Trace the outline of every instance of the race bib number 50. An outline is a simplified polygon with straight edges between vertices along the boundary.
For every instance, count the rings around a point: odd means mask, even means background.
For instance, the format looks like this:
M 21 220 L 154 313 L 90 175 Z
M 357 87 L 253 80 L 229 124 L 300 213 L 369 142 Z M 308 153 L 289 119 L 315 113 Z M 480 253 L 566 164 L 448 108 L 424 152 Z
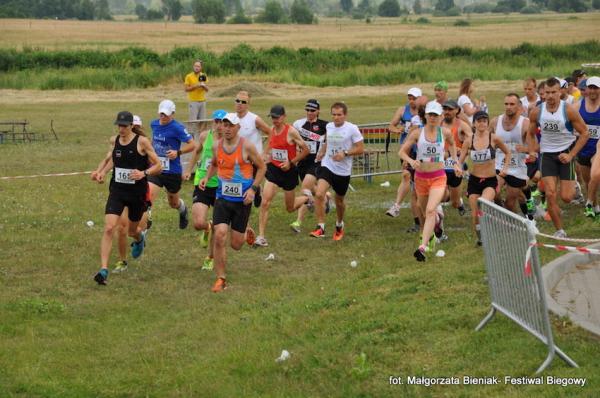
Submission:
M 242 183 L 224 182 L 223 181 L 222 189 L 222 193 L 224 196 L 237 197 L 242 197 Z

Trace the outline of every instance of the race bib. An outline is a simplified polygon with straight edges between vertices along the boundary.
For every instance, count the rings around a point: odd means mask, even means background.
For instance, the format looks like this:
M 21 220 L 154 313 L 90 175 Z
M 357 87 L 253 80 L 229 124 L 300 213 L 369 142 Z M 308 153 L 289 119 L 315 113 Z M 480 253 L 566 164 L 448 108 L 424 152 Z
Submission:
M 423 151 L 423 154 L 427 156 L 435 156 L 439 155 L 437 152 L 438 149 L 436 145 L 426 145 Z
M 288 151 L 284 149 L 277 149 L 273 148 L 271 152 L 271 156 L 272 160 L 275 160 L 281 162 L 287 162 L 288 160 Z
M 222 185 L 222 193 L 224 196 L 237 197 L 241 197 L 243 196 L 242 187 L 242 183 L 227 182 L 223 182 Z
M 204 166 L 206 170 L 208 170 L 212 162 L 212 158 L 207 158 L 209 159 L 206 159 Z
M 491 159 L 491 156 L 489 156 L 489 152 L 488 148 L 483 150 L 471 150 L 471 159 L 475 162 L 484 162 Z
M 542 125 L 541 128 L 542 131 L 548 133 L 559 133 L 560 131 L 560 122 L 557 120 L 545 120 Z
M 170 159 L 166 157 L 159 157 L 159 158 L 163 171 L 169 171 L 170 169 Z
M 312 154 L 316 154 L 317 152 L 318 146 L 318 142 L 314 141 L 307 141 L 306 143 L 309 149 L 309 153 Z
M 135 179 L 134 181 L 131 177 L 131 173 L 133 172 L 133 169 L 128 169 L 115 167 L 115 182 L 125 184 L 135 184 Z
M 590 136 L 589 138 L 595 139 L 599 139 L 600 137 L 600 126 L 596 125 L 587 125 L 587 126 Z
M 456 163 L 454 159 L 452 158 L 447 158 L 446 160 L 445 158 L 444 164 L 446 169 L 453 169 Z

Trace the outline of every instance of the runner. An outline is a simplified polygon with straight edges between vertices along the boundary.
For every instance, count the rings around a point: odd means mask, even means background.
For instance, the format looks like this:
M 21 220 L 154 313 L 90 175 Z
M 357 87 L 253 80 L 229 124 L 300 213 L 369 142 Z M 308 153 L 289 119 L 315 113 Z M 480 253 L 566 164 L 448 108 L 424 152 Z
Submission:
M 490 201 L 494 201 L 498 184 L 495 167 L 496 165 L 495 160 L 497 147 L 505 154 L 505 161 L 503 166 L 498 175 L 502 177 L 506 177 L 511 163 L 511 151 L 496 134 L 492 133 L 489 128 L 489 118 L 488 114 L 482 111 L 477 111 L 473 116 L 475 131 L 472 137 L 466 140 L 464 144 L 460 159 L 461 165 L 469 154 L 472 162 L 472 170 L 469 178 L 467 192 L 471 209 L 473 224 L 477 237 L 477 245 L 482 245 L 480 232 L 478 198 L 482 197 Z
M 450 99 L 443 104 L 443 116 L 442 127 L 449 129 L 453 136 L 457 152 L 457 156 L 460 157 L 460 151 L 465 140 L 472 135 L 472 128 L 464 121 L 459 119 L 457 116 L 462 110 L 456 101 Z M 456 175 L 454 168 L 455 164 L 449 151 L 450 147 L 446 142 L 445 151 L 445 171 L 447 178 L 448 196 L 445 200 L 450 200 L 452 207 L 456 208 L 462 217 L 466 212 L 462 197 L 462 175 Z
M 297 130 L 286 122 L 286 115 L 284 107 L 280 105 L 273 105 L 269 115 L 274 123 L 269 138 L 268 150 L 264 153 L 270 153 L 270 160 L 267 164 L 266 181 L 264 185 L 263 198 L 259 215 L 259 234 L 256 238 L 254 245 L 258 247 L 265 247 L 269 245 L 265 237 L 268 218 L 268 213 L 271 203 L 279 188 L 284 189 L 284 203 L 288 212 L 293 212 L 312 199 L 312 194 L 309 190 L 301 196 L 296 197 L 294 192 L 299 180 L 297 164 L 309 155 L 308 147 Z
M 498 185 L 497 194 L 499 198 L 501 189 L 506 185 L 506 198 L 504 205 L 507 209 L 514 212 L 514 206 L 517 201 L 523 214 L 532 220 L 535 213 L 535 204 L 531 196 L 531 191 L 527 184 L 528 177 L 525 159 L 529 149 L 525 146 L 527 132 L 529 127 L 529 120 L 522 115 L 522 105 L 517 93 L 508 93 L 504 99 L 504 113 L 492 119 L 489 128 L 490 132 L 500 138 L 510 150 L 511 157 L 506 176 L 500 176 L 499 172 L 504 169 L 505 157 L 500 148 L 496 148 L 496 171 L 498 175 Z
M 457 102 L 461 109 L 463 114 L 467 117 L 469 123 L 472 124 L 473 120 L 473 114 L 480 109 L 475 103 L 474 105 L 472 98 L 474 90 L 473 87 L 473 79 L 466 78 L 461 82 L 459 90 L 459 96 Z
M 348 109 L 345 103 L 337 102 L 331 106 L 332 121 L 326 125 L 326 138 L 315 160 L 321 161 L 321 166 L 317 172 L 317 188 L 315 198 L 315 212 L 318 223 L 317 228 L 310 233 L 311 236 L 321 238 L 325 236 L 325 209 L 326 193 L 331 186 L 336 194 L 335 198 L 336 210 L 336 226 L 333 240 L 338 241 L 344 237 L 344 216 L 346 205 L 344 200 L 349 185 L 352 166 L 353 156 L 360 155 L 364 152 L 364 143 L 363 138 L 357 126 L 346 121 Z
M 204 190 L 199 189 L 198 185 L 201 179 L 205 177 L 213 157 L 213 145 L 221 138 L 222 132 L 222 120 L 228 113 L 224 110 L 217 110 L 212 113 L 213 124 L 210 130 L 202 132 L 199 137 L 199 142 L 186 171 L 183 175 L 183 180 L 189 180 L 195 167 L 194 189 L 193 196 L 192 215 L 193 225 L 196 230 L 201 231 L 200 242 L 203 248 L 208 248 L 208 252 L 203 262 L 202 270 L 213 270 L 213 248 L 214 238 L 212 232 L 212 221 L 207 221 L 208 211 L 210 207 L 214 207 L 218 182 L 218 176 L 213 176 L 206 184 Z
M 144 234 L 138 230 L 138 224 L 146 208 L 146 196 L 148 188 L 146 176 L 160 174 L 161 165 L 157 156 L 147 138 L 136 134 L 132 132 L 133 116 L 130 112 L 124 111 L 118 113 L 115 123 L 119 129 L 119 134 L 116 138 L 112 153 L 113 172 L 110 183 L 109 191 L 110 191 L 105 210 L 105 222 L 104 231 L 101 243 L 101 269 L 93 278 L 100 285 L 106 285 L 109 273 L 108 264 L 112 247 L 112 240 L 124 208 L 128 207 L 128 234 L 135 239 L 132 245 L 132 257 L 137 258 L 142 254 L 145 244 Z M 104 181 L 105 172 L 103 168 L 92 173 L 92 179 L 100 183 Z
M 597 146 L 600 136 L 600 78 L 594 76 L 587 79 L 586 84 L 585 97 L 573 106 L 579 113 L 586 124 L 589 132 L 589 139 L 578 154 L 577 161 L 580 167 L 587 195 L 587 199 L 585 207 L 585 215 L 591 218 L 595 218 L 600 211 L 600 207 L 597 201 L 598 179 L 591 179 L 592 158 L 596 155 Z
M 540 144 L 541 160 L 541 172 L 550 216 L 556 229 L 554 236 L 558 238 L 565 238 L 567 235 L 563 228 L 558 201 L 558 194 L 564 202 L 569 203 L 575 195 L 575 175 L 573 159 L 584 146 L 589 137 L 589 132 L 580 114 L 573 107 L 560 100 L 560 83 L 556 78 L 551 78 L 546 81 L 545 88 L 545 102 L 531 111 L 529 116 L 530 122 L 527 145 L 530 151 L 530 156 L 534 157 L 536 153 L 532 149 L 537 147 L 535 140 L 538 123 L 541 129 L 541 140 Z M 577 131 L 580 135 L 577 141 L 572 129 Z M 557 192 L 558 179 L 560 182 L 560 193 Z
M 155 205 L 156 198 L 162 187 L 166 189 L 169 206 L 179 212 L 179 229 L 185 229 L 188 224 L 188 209 L 179 194 L 182 182 L 182 174 L 181 155 L 195 150 L 196 146 L 192 136 L 188 133 L 184 126 L 173 118 L 176 108 L 174 102 L 167 99 L 160 102 L 158 109 L 159 118 L 151 122 L 153 137 L 152 143 L 162 165 L 162 174 L 148 177 L 150 188 L 150 201 Z M 142 226 L 147 226 L 148 222 L 142 221 Z
M 319 118 L 320 110 L 320 104 L 318 100 L 314 99 L 309 99 L 305 105 L 306 117 L 298 120 L 293 123 L 293 127 L 299 132 L 309 149 L 309 153 L 306 158 L 302 159 L 298 165 L 298 173 L 302 183 L 302 192 L 310 191 L 313 196 L 315 194 L 317 179 L 316 180 L 317 171 L 320 166 L 320 162 L 316 162 L 316 156 L 319 151 L 321 143 L 324 139 L 326 132 L 326 126 L 328 122 Z M 308 207 L 304 205 L 298 209 L 297 220 L 291 223 L 290 227 L 297 233 L 301 232 L 301 226 L 304 220 Z M 328 213 L 331 201 L 329 192 L 327 192 L 326 211 Z
M 418 117 L 419 102 L 422 97 L 422 90 L 416 87 L 409 89 L 407 94 L 408 102 L 397 110 L 389 124 L 388 129 L 391 133 L 399 134 L 399 141 L 402 146 L 411 129 L 413 117 Z M 409 170 L 410 166 L 407 162 L 403 162 L 402 180 L 398 188 L 395 203 L 386 211 L 386 215 L 393 217 L 399 216 L 402 203 L 407 195 L 411 192 L 411 183 L 414 174 L 414 170 Z M 419 213 L 420 215 L 414 189 L 411 198 L 411 208 L 413 216 L 415 220 L 415 224 L 420 226 Z
M 444 150 L 445 142 L 449 143 L 451 156 L 455 161 L 455 172 L 461 176 L 462 171 L 458 165 L 456 149 L 453 136 L 449 129 L 441 127 L 441 116 L 443 112 L 442 106 L 437 101 L 430 101 L 426 106 L 424 111 L 425 127 L 413 130 L 408 137 L 400 150 L 399 154 L 403 161 L 410 164 L 415 170 L 415 188 L 422 213 L 426 216 L 422 229 L 421 243 L 414 253 L 416 260 L 421 262 L 427 260 L 425 255 L 428 243 L 432 240 L 436 222 L 438 217 L 438 209 L 446 189 L 446 175 L 444 171 Z M 413 160 L 410 156 L 411 147 L 417 144 L 417 158 Z
M 259 116 L 254 113 L 249 111 L 249 107 L 251 98 L 250 93 L 246 91 L 241 91 L 237 93 L 235 100 L 235 105 L 236 113 L 240 121 L 240 126 L 239 135 L 243 138 L 245 138 L 253 144 L 260 155 L 264 157 L 263 146 L 263 139 L 262 135 L 268 136 L 270 133 L 270 128 Z M 258 208 L 261 204 L 262 199 L 260 191 L 260 185 L 256 184 L 259 188 L 254 198 L 254 206 Z
M 523 111 L 522 112 L 523 116 L 527 117 L 530 109 L 534 107 L 540 99 L 539 95 L 536 91 L 537 85 L 536 78 L 530 77 L 525 79 L 523 83 L 523 89 L 526 94 L 522 97 L 520 99 L 522 106 Z
M 235 250 L 240 250 L 244 242 L 253 245 L 254 241 L 254 231 L 247 226 L 255 193 L 258 189 L 257 185 L 264 178 L 266 167 L 262 157 L 250 141 L 239 136 L 240 121 L 236 113 L 228 113 L 223 119 L 223 138 L 213 145 L 213 158 L 206 175 L 200 181 L 198 186 L 200 190 L 206 189 L 207 183 L 216 172 L 218 179 L 215 206 L 213 213 L 214 235 L 214 267 L 217 279 L 212 288 L 213 293 L 220 292 L 227 288 L 226 271 L 226 248 L 227 236 L 229 231 L 230 245 Z M 257 174 L 252 177 L 255 168 Z

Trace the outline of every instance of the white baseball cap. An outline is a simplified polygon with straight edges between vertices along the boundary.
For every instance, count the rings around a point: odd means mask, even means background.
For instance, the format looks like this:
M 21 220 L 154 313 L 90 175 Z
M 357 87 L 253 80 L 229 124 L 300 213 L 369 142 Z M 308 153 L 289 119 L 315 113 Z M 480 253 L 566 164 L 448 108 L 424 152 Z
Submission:
M 443 114 L 443 109 L 441 104 L 440 104 L 436 101 L 431 101 L 426 104 L 425 113 L 426 114 L 433 113 L 439 115 Z
M 421 89 L 417 88 L 418 87 L 413 87 L 408 90 L 407 95 L 411 95 L 417 98 L 423 95 Z
M 568 86 L 568 82 L 565 80 L 558 77 L 554 77 L 559 81 L 560 85 L 560 88 L 567 88 Z
M 593 86 L 600 88 L 600 77 L 596 76 L 592 76 L 592 77 L 587 78 L 586 86 L 588 87 Z
M 176 108 L 175 103 L 172 101 L 167 99 L 160 102 L 158 109 L 158 114 L 163 113 L 168 116 L 172 115 L 175 112 Z
M 141 117 L 137 115 L 133 115 L 133 125 L 142 126 L 142 121 Z
M 236 113 L 227 113 L 227 115 L 221 120 L 225 121 L 225 120 L 229 121 L 232 125 L 236 125 L 240 122 L 239 118 Z

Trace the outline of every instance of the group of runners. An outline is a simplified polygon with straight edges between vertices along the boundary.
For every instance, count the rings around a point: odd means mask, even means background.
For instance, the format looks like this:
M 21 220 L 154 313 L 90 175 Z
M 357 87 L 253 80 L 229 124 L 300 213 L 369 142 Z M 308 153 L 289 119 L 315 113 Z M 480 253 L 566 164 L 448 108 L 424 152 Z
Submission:
M 111 140 L 110 151 L 92 174 L 92 179 L 102 183 L 112 169 L 101 248 L 101 268 L 93 279 L 99 284 L 107 284 L 113 235 L 119 230 L 119 261 L 113 271 L 120 272 L 126 269 L 126 234 L 133 238 L 131 256 L 138 259 L 146 244 L 146 235 L 151 226 L 151 207 L 164 187 L 170 207 L 177 210 L 181 230 L 188 226 L 188 209 L 180 193 L 182 182 L 194 176 L 192 225 L 201 235 L 200 242 L 208 251 L 201 268 L 215 270 L 216 280 L 211 290 L 218 293 L 227 287 L 226 264 L 226 241 L 236 251 L 246 244 L 256 247 L 268 246 L 267 233 L 269 211 L 278 190 L 283 190 L 284 207 L 289 212 L 297 212 L 297 218 L 290 225 L 293 231 L 301 233 L 306 211 L 314 210 L 317 226 L 309 234 L 316 238 L 326 237 L 325 214 L 335 206 L 336 221 L 332 236 L 336 242 L 344 238 L 345 195 L 348 191 L 354 157 L 364 153 L 364 142 L 358 126 L 347 121 L 348 107 L 341 101 L 329 106 L 331 122 L 320 119 L 321 104 L 314 98 L 305 103 L 306 117 L 289 124 L 284 106 L 274 105 L 269 112 L 272 127 L 249 109 L 251 98 L 249 92 L 241 91 L 234 98 L 235 111 L 216 110 L 212 114 L 212 125 L 195 140 L 175 118 L 175 103 L 163 100 L 158 107 L 158 118 L 151 123 L 152 143 L 144 134 L 140 118 L 126 111 L 120 112 L 115 121 L 120 133 Z M 576 182 L 579 173 L 586 194 L 585 215 L 595 217 L 600 211 L 596 198 L 600 172 L 600 159 L 594 157 L 600 129 L 600 78 L 575 72 L 572 86 L 558 78 L 547 79 L 538 86 L 532 78 L 524 82 L 525 97 L 509 92 L 504 98 L 504 113 L 490 118 L 483 96 L 478 102 L 472 99 L 472 81 L 466 78 L 461 85 L 461 94 L 456 101 L 448 97 L 448 84 L 442 81 L 435 84 L 435 99 L 429 102 L 417 86 L 408 91 L 408 102 L 395 113 L 389 126 L 390 134 L 398 134 L 401 143 L 400 154 L 404 169 L 396 200 L 386 214 L 397 218 L 404 198 L 411 194 L 411 209 L 415 225 L 409 231 L 422 232 L 414 255 L 417 261 L 424 261 L 436 242 L 445 240 L 443 202 L 450 202 L 462 217 L 466 212 L 462 189 L 464 179 L 468 174 L 467 195 L 477 241 L 481 245 L 478 223 L 477 199 L 481 197 L 501 203 L 513 212 L 517 206 L 532 220 L 536 210 L 533 196 L 540 194 L 560 239 L 566 237 L 561 218 L 558 197 L 568 204 L 577 195 Z M 248 224 L 252 203 L 259 208 L 258 235 Z M 193 156 L 186 169 L 182 170 L 181 155 L 191 152 Z

